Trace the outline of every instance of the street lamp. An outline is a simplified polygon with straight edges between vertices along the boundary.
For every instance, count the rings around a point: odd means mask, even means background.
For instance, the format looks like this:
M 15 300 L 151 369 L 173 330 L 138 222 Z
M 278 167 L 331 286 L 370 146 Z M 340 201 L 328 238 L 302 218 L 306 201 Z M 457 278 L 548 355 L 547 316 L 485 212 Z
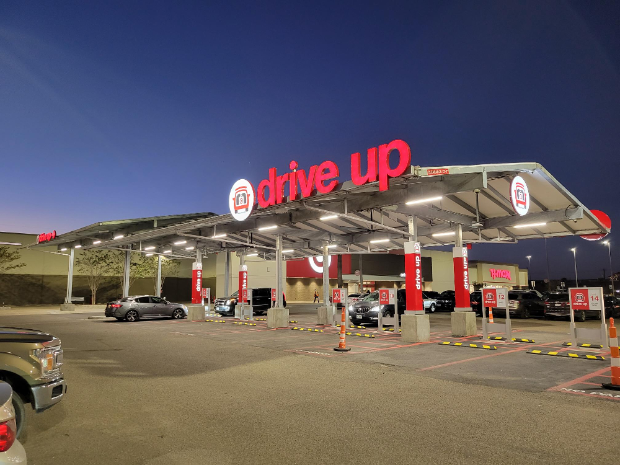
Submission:
M 528 277 L 530 282 L 532 278 L 531 275 L 531 269 L 530 271 L 531 265 L 531 255 L 526 256 L 526 257 L 528 260 Z M 528 281 L 528 288 L 530 287 L 530 283 Z
M 576 251 L 576 247 L 569 249 L 573 252 L 574 258 L 575 276 L 575 286 L 578 287 L 578 279 L 577 268 Z
M 608 247 L 609 255 L 610 275 L 611 287 L 612 291 L 612 295 L 615 295 L 615 288 L 613 278 L 612 260 L 611 249 L 611 245 L 608 239 L 605 241 L 601 243 L 605 245 Z

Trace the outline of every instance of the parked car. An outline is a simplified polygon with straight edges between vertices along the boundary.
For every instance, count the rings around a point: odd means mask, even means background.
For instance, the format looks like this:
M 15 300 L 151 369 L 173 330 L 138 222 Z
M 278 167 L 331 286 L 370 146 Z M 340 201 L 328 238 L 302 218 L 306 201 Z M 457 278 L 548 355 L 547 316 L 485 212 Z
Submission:
M 470 304 L 472 309 L 476 314 L 477 315 L 482 315 L 482 291 L 475 291 L 471 293 L 470 294 Z
M 253 313 L 259 315 L 265 314 L 272 305 L 271 296 L 272 288 L 257 288 L 252 290 L 252 301 Z M 215 312 L 223 316 L 234 316 L 236 306 L 238 303 L 238 291 L 236 291 L 228 297 L 219 298 L 214 301 L 214 308 Z M 286 299 L 283 293 L 283 305 L 286 306 Z
M 0 382 L 0 465 L 27 464 L 26 452 L 17 438 L 16 414 L 13 405 L 13 391 L 10 385 L 4 382 Z
M 424 301 L 424 310 L 430 313 L 431 313 L 435 312 L 436 306 L 436 297 L 434 297 L 428 292 L 423 290 L 422 294 Z
M 349 304 L 353 304 L 360 300 L 361 296 L 359 293 L 352 293 L 354 294 L 349 294 L 347 297 Z
M 455 291 L 451 290 L 446 290 L 439 295 L 436 300 L 436 311 L 453 311 L 455 306 Z
M 620 298 L 610 295 L 604 297 L 605 310 L 607 318 L 611 317 L 616 318 L 620 318 Z
M 375 291 L 370 293 L 357 302 L 353 304 L 349 307 L 349 317 L 354 324 L 367 324 L 378 323 L 379 311 L 384 316 L 395 316 L 395 310 L 394 305 L 379 305 L 379 292 Z M 405 312 L 406 300 L 405 289 L 397 290 L 397 309 L 399 317 Z
M 143 318 L 168 316 L 174 319 L 179 319 L 186 318 L 188 314 L 188 310 L 186 306 L 182 304 L 170 302 L 162 298 L 155 296 L 144 295 L 140 296 L 131 296 L 110 302 L 106 305 L 105 314 L 106 317 L 115 317 L 118 321 L 125 320 L 131 323 Z
M 38 413 L 51 407 L 62 400 L 66 392 L 67 388 L 63 373 L 61 368 L 63 364 L 63 351 L 60 340 L 49 334 L 35 330 L 29 329 L 0 327 L 0 380 L 9 384 L 13 388 L 12 402 L 15 412 L 17 438 L 21 437 L 26 428 L 27 410 L 29 405 Z
M 545 313 L 545 303 L 542 299 L 542 294 L 534 290 L 514 290 L 508 292 L 508 307 L 511 317 L 516 316 L 522 318 L 528 318 L 532 316 L 538 316 L 543 317 Z M 505 317 L 505 309 L 501 308 L 493 308 L 493 312 L 494 316 L 501 316 Z
M 545 318 L 566 318 L 570 319 L 570 311 L 569 294 L 566 292 L 553 292 L 548 294 L 545 304 Z M 604 300 L 605 304 L 606 317 L 613 316 L 611 312 L 616 311 L 616 315 L 620 314 L 620 305 L 618 299 L 611 296 L 605 296 Z M 595 310 L 576 310 L 574 314 L 575 321 L 583 322 L 587 319 L 600 319 L 600 312 Z

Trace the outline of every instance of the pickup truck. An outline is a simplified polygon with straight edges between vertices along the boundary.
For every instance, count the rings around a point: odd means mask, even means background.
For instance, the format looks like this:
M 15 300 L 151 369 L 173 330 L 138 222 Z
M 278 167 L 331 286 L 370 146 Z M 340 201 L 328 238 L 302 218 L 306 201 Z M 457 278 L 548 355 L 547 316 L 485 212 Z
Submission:
M 49 334 L 31 329 L 4 327 L 0 327 L 0 380 L 9 384 L 13 390 L 12 400 L 16 415 L 17 431 L 18 439 L 25 430 L 27 414 L 26 407 L 29 403 L 37 413 L 52 406 L 61 401 L 67 389 L 62 370 L 63 360 L 63 352 L 60 340 Z

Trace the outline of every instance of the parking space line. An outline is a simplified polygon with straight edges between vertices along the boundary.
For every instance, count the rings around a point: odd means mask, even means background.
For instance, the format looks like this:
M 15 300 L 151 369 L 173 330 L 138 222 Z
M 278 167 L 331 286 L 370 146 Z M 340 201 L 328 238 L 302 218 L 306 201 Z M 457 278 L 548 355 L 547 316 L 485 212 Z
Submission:
M 424 368 L 418 369 L 418 371 L 425 371 L 434 369 L 458 364 L 492 357 L 499 356 L 511 353 L 519 352 L 523 352 L 529 349 L 526 347 L 520 347 L 514 350 L 502 351 L 498 351 L 497 353 L 489 354 L 471 358 L 455 361 Z

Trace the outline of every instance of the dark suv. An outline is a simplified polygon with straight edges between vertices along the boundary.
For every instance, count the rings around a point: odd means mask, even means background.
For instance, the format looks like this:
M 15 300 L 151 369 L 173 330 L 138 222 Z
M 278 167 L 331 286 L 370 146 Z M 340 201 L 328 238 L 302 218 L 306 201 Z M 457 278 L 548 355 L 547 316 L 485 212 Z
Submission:
M 474 311 L 476 315 L 481 315 L 482 313 L 482 291 L 475 291 L 470 294 L 470 303 L 472 311 Z
M 436 311 L 453 311 L 455 306 L 455 291 L 451 290 L 446 290 L 440 294 L 437 298 L 436 305 Z
M 545 304 L 545 318 L 562 317 L 570 317 L 569 293 L 565 292 L 551 292 L 546 295 Z M 575 317 L 578 321 L 580 317 L 576 312 Z
M 349 307 L 349 316 L 353 324 L 367 323 L 378 323 L 379 311 L 384 316 L 394 316 L 395 312 L 394 305 L 379 305 L 379 291 L 374 291 Z M 398 312 L 399 316 L 404 313 L 406 306 L 406 295 L 404 289 L 399 289 L 396 296 Z
M 537 291 L 520 290 L 508 291 L 508 306 L 511 317 L 516 316 L 522 318 L 528 318 L 532 316 L 544 316 L 545 310 L 545 304 L 542 298 L 542 294 Z M 495 316 L 505 316 L 505 309 L 494 308 L 493 312 Z

